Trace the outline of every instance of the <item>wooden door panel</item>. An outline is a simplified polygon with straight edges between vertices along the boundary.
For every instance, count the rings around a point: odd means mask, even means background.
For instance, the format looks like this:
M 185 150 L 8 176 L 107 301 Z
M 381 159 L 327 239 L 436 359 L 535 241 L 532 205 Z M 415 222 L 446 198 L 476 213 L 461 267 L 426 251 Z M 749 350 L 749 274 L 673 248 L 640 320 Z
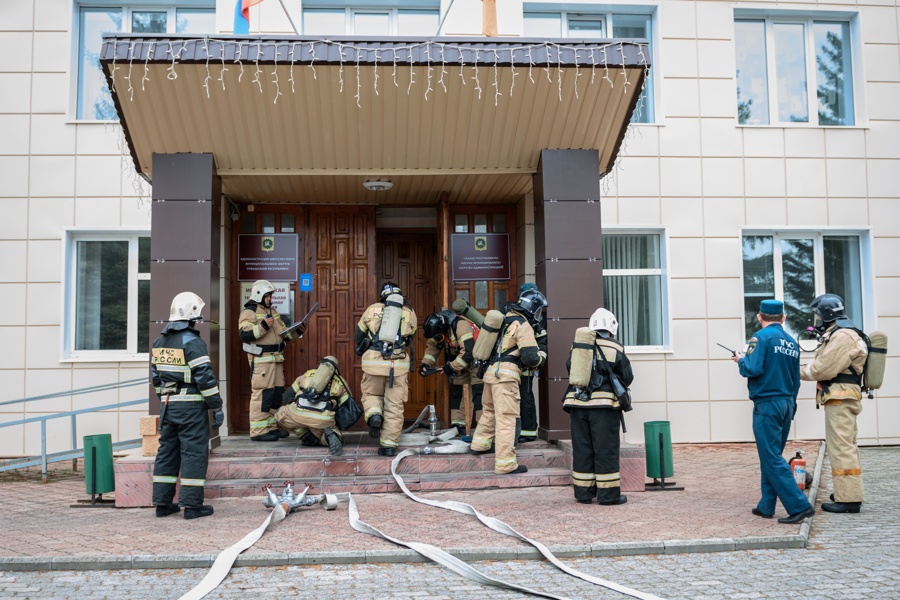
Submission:
M 310 320 L 306 335 L 288 346 L 285 353 L 285 377 L 288 384 L 309 368 L 315 368 L 322 356 L 333 355 L 338 359 L 342 375 L 347 379 L 354 397 L 359 399 L 359 384 L 361 377 L 360 360 L 355 356 L 354 331 L 360 316 L 378 292 L 374 289 L 375 255 L 374 207 L 309 206 L 256 206 L 257 214 L 271 213 L 293 214 L 300 241 L 300 256 L 301 272 L 313 274 L 313 292 L 300 292 L 295 281 L 291 286 L 295 300 L 295 319 L 301 318 L 317 300 L 320 304 L 318 311 Z M 232 433 L 246 433 L 248 429 L 250 386 L 250 373 L 236 328 L 239 311 L 240 283 L 234 282 L 231 305 L 236 307 L 231 316 L 235 326 L 235 333 L 229 336 L 232 352 L 229 403 L 229 421 Z M 237 228 L 235 228 L 232 246 L 236 249 Z M 235 254 L 231 264 L 237 264 Z
M 385 282 L 392 281 L 400 286 L 416 314 L 420 329 L 425 319 L 436 307 L 434 279 L 435 260 L 434 247 L 434 236 L 430 234 L 402 234 L 388 233 L 379 236 L 377 253 L 379 269 L 376 290 Z M 428 405 L 436 402 L 439 385 L 439 376 L 423 378 L 415 374 L 415 370 L 424 352 L 425 340 L 421 333 L 417 330 L 413 345 L 413 370 L 409 377 L 409 400 L 405 409 L 405 419 L 413 419 Z

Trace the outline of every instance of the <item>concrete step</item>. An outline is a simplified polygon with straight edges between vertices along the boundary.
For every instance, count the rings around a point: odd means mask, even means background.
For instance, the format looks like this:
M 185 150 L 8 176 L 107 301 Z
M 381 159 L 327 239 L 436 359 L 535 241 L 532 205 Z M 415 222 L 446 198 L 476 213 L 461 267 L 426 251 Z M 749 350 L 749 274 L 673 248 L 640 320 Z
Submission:
M 566 468 L 529 468 L 528 473 L 512 475 L 497 475 L 492 471 L 472 471 L 456 473 L 410 473 L 402 475 L 405 485 L 412 491 L 457 490 L 478 490 L 492 488 L 505 488 L 544 487 L 553 485 L 566 486 L 571 484 L 571 471 Z M 295 480 L 295 488 L 301 491 L 306 484 L 311 485 L 310 494 L 350 492 L 354 494 L 400 492 L 400 488 L 391 475 L 358 475 L 354 476 L 336 476 Z M 279 492 L 284 483 L 282 478 L 266 479 L 238 479 L 207 481 L 205 492 L 207 498 L 262 496 L 262 486 L 269 483 Z

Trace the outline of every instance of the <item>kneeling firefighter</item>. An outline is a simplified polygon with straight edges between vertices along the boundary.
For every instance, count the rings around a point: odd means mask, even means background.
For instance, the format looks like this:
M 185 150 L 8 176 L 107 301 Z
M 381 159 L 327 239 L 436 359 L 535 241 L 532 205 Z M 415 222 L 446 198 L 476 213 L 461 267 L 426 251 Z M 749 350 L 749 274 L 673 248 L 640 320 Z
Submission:
M 325 356 L 317 368 L 309 370 L 295 380 L 291 386 L 285 390 L 283 397 L 284 405 L 276 412 L 276 421 L 282 429 L 293 432 L 301 441 L 304 446 L 315 446 L 320 445 L 328 447 L 332 455 L 340 455 L 343 451 L 343 431 L 335 424 L 335 412 L 346 402 L 355 402 L 349 392 L 349 387 L 338 371 L 338 360 L 332 356 Z
M 191 519 L 212 515 L 214 507 L 203 504 L 208 458 L 209 428 L 209 409 L 213 411 L 213 427 L 218 429 L 224 422 L 222 402 L 206 345 L 193 325 L 199 320 L 205 303 L 193 292 L 183 292 L 175 296 L 171 304 L 169 322 L 154 342 L 151 352 L 151 376 L 154 387 L 161 401 L 159 449 L 155 461 L 153 476 L 153 499 L 157 517 L 164 517 L 177 512 L 184 506 L 184 519 Z M 173 503 L 176 485 L 180 477 L 181 487 L 179 504 Z
M 288 432 L 276 428 L 275 413 L 280 406 L 285 384 L 283 351 L 285 346 L 281 334 L 286 328 L 281 316 L 273 305 L 274 286 L 266 280 L 259 280 L 252 285 L 250 297 L 239 317 L 239 333 L 251 370 L 251 396 L 249 410 L 250 440 L 263 442 L 274 441 L 287 436 Z
M 634 376 L 623 346 L 616 338 L 618 323 L 615 316 L 607 309 L 599 308 L 591 316 L 589 326 L 577 329 L 567 366 L 570 383 L 565 396 L 563 408 L 570 415 L 573 456 L 572 478 L 575 498 L 580 503 L 591 503 L 595 497 L 600 505 L 624 504 L 628 499 L 620 493 L 620 469 L 619 465 L 620 443 L 619 428 L 624 408 L 616 395 L 612 375 L 626 388 L 632 383 Z
M 520 413 L 520 395 L 519 386 L 522 368 L 534 369 L 540 366 L 544 360 L 534 336 L 534 332 L 526 317 L 535 308 L 530 297 L 520 297 L 517 302 L 509 305 L 505 316 L 498 311 L 489 311 L 485 318 L 484 325 L 473 350 L 473 355 L 479 362 L 479 375 L 484 379 L 485 387 L 482 399 L 483 413 L 474 433 L 471 445 L 472 452 L 486 453 L 495 445 L 495 474 L 526 473 L 526 466 L 517 464 L 515 446 L 518 435 L 517 424 Z
M 451 378 L 451 425 L 455 426 L 461 436 L 466 434 L 466 416 L 462 408 L 463 386 L 472 384 L 472 398 L 477 420 L 482 409 L 482 397 L 484 384 L 470 369 L 473 359 L 472 353 L 475 343 L 475 327 L 471 322 L 451 311 L 440 311 L 428 316 L 423 325 L 423 330 L 426 341 L 426 347 L 419 368 L 419 375 L 428 376 L 443 350 L 445 362 L 439 370 Z
M 394 283 L 388 282 L 383 285 L 380 295 L 381 300 L 369 306 L 360 319 L 355 330 L 356 354 L 362 357 L 363 376 L 361 381 L 362 401 L 370 436 L 380 439 L 379 455 L 394 456 L 399 442 L 404 416 L 404 405 L 408 398 L 408 375 L 411 364 L 410 351 L 417 325 L 415 312 L 408 306 L 399 287 Z

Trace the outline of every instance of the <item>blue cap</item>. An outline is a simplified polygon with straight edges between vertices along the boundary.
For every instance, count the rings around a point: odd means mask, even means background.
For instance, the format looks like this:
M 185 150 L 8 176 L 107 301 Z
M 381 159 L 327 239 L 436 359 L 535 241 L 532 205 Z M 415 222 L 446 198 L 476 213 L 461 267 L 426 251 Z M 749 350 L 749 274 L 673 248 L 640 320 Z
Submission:
M 761 302 L 759 311 L 761 314 L 772 315 L 780 315 L 784 313 L 784 304 L 781 300 L 768 299 Z
M 520 295 L 524 292 L 528 290 L 538 290 L 537 284 L 529 282 L 525 283 L 521 284 L 519 288 L 519 293 Z

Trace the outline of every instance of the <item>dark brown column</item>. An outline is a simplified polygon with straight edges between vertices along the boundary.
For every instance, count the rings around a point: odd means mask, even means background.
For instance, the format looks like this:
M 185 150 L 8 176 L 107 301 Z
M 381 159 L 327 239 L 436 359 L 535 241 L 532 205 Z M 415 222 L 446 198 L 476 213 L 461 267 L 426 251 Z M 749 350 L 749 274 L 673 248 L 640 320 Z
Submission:
M 208 346 L 213 366 L 219 376 L 219 324 L 220 314 L 219 281 L 221 180 L 216 173 L 212 154 L 153 154 L 151 236 L 150 341 L 155 340 L 168 320 L 171 301 L 179 292 L 190 291 L 199 295 L 205 303 L 202 315 L 203 321 L 197 327 Z M 159 401 L 150 387 L 150 414 L 159 414 Z
M 594 150 L 543 150 L 534 180 L 536 278 L 538 287 L 548 297 L 547 328 L 549 345 L 547 364 L 540 369 L 539 436 L 552 441 L 569 438 L 569 415 L 563 411 L 561 402 L 568 384 L 566 363 L 576 328 L 588 325 L 589 317 L 603 302 L 601 219 L 599 189 L 599 153 Z

